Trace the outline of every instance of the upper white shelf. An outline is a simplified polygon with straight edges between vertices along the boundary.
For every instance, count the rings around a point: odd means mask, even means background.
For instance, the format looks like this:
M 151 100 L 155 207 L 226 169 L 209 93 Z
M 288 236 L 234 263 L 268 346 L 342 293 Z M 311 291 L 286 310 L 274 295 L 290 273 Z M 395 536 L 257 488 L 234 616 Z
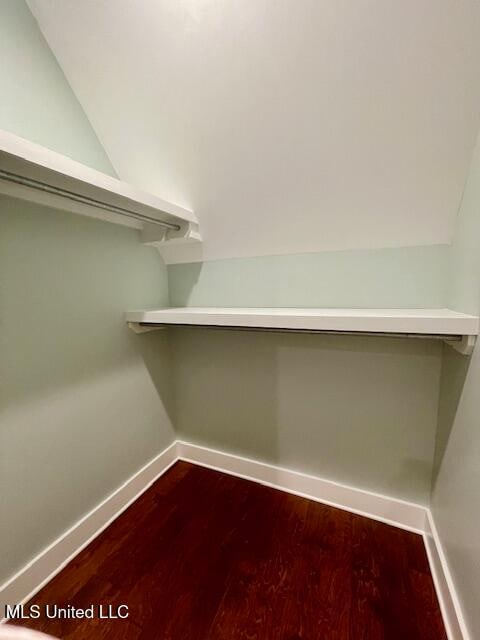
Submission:
M 261 328 L 267 329 L 383 333 L 436 335 L 441 336 L 477 336 L 479 332 L 479 318 L 446 309 L 361 309 L 293 308 L 163 308 L 127 312 L 126 319 L 129 323 L 169 325 L 194 325 L 224 327 Z
M 144 192 L 129 184 L 95 170 L 58 153 L 0 129 L 0 193 L 89 216 L 105 219 L 115 223 L 146 230 L 146 241 L 175 240 L 200 240 L 197 219 L 193 212 L 148 193 Z M 166 222 L 170 227 L 159 227 L 154 221 Z

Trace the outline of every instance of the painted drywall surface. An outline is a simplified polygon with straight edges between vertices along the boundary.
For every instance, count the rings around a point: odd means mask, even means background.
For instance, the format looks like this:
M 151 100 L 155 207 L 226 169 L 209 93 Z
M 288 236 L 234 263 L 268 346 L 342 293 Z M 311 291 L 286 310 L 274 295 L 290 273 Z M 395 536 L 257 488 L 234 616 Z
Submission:
M 167 338 L 161 331 L 139 337 L 126 329 L 123 312 L 129 308 L 168 304 L 166 271 L 156 250 L 142 245 L 135 230 L 2 197 L 0 201 L 0 525 L 0 583 L 129 477 L 175 438 L 171 418 L 170 351 Z
M 202 306 L 263 307 L 267 306 L 308 307 L 342 307 L 367 308 L 371 307 L 396 308 L 406 307 L 433 308 L 446 306 L 448 287 L 449 246 L 443 245 L 366 251 L 349 251 L 223 260 L 167 266 L 172 306 Z
M 73 158 L 87 165 L 115 176 L 112 165 L 100 144 L 54 56 L 39 29 L 36 22 L 24 0 L 1 0 L 0 5 L 0 84 L 1 88 L 0 111 L 0 128 L 4 129 Z
M 439 427 L 432 493 L 432 512 L 457 590 L 472 640 L 480 636 L 479 586 L 480 582 L 480 378 L 480 347 L 478 343 L 470 360 L 445 347 L 443 362 L 439 411 Z M 465 190 L 459 215 L 457 232 L 452 249 L 452 274 L 451 307 L 461 311 L 471 313 L 480 313 L 480 143 L 477 148 Z
M 197 443 L 310 473 L 329 479 L 423 504 L 428 504 L 435 440 L 437 403 L 441 356 L 441 346 L 433 341 L 373 338 L 280 334 L 182 328 L 171 331 L 174 360 L 176 423 L 180 438 Z
M 449 243 L 478 127 L 480 111 L 480 3 L 476 0 L 356 0 L 348 3 L 335 0 L 236 0 L 156 2 L 149 0 L 99 2 L 95 0 L 28 0 L 48 41 L 121 177 L 176 203 L 189 205 L 198 215 L 205 238 L 203 259 L 311 252 L 329 250 Z M 194 261 L 192 245 L 169 256 L 175 261 Z
M 480 137 L 472 160 L 471 167 L 466 184 L 457 221 L 457 226 L 451 250 L 449 304 L 454 308 L 467 313 L 479 313 L 480 309 Z
M 264 460 L 396 497 L 427 504 L 434 455 L 441 345 L 426 341 L 353 338 L 181 329 L 172 332 L 175 375 L 176 422 L 181 438 Z M 449 247 L 442 245 L 368 251 L 350 251 L 224 260 L 168 266 L 170 301 L 173 306 L 444 307 L 448 294 Z

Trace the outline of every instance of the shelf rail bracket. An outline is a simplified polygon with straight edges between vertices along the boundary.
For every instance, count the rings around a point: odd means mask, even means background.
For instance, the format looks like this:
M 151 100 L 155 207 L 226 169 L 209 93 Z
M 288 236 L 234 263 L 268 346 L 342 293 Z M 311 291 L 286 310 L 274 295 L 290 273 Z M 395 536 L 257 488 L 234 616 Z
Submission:
M 174 229 L 167 228 L 161 229 L 157 226 L 145 223 L 141 234 L 143 243 L 157 248 L 161 248 L 167 245 L 198 243 L 202 242 L 198 224 L 193 222 L 186 222 Z
M 472 355 L 476 342 L 477 336 L 473 335 L 462 335 L 461 340 L 451 340 L 445 339 L 444 342 L 448 345 L 452 347 L 458 352 L 463 355 L 470 356 Z
M 131 330 L 136 334 L 141 334 L 153 331 L 164 330 L 166 327 L 162 325 L 158 326 L 146 325 L 136 322 L 127 322 L 127 327 Z

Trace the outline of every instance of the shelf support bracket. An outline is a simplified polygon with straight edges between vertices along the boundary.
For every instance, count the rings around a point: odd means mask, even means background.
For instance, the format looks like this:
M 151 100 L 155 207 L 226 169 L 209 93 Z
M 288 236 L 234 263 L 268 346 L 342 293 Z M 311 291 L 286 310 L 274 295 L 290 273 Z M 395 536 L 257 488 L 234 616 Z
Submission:
M 127 322 L 127 327 L 131 330 L 136 334 L 141 334 L 149 332 L 154 331 L 162 330 L 166 328 L 165 326 L 160 326 L 144 325 L 140 323 L 136 322 Z
M 451 340 L 445 339 L 444 342 L 448 345 L 452 347 L 458 352 L 462 354 L 462 355 L 471 356 L 476 342 L 476 335 L 463 335 L 461 340 Z
M 180 228 L 176 230 L 159 228 L 160 227 L 147 223 L 144 224 L 142 232 L 142 240 L 144 244 L 151 245 L 160 248 L 169 245 L 180 244 L 201 243 L 202 239 L 199 230 L 199 224 L 192 222 L 180 223 Z

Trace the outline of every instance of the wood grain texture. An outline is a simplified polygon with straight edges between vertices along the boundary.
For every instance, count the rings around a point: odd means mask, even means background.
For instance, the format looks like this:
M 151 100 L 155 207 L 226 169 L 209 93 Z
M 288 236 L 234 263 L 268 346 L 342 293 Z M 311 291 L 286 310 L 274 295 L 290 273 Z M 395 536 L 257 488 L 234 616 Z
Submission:
M 60 573 L 29 604 L 53 604 L 86 607 L 92 604 L 128 604 L 130 613 L 128 620 L 29 620 L 26 625 L 66 640 L 94 639 L 169 640 L 447 640 L 421 536 L 350 513 L 181 461 L 174 466 Z

